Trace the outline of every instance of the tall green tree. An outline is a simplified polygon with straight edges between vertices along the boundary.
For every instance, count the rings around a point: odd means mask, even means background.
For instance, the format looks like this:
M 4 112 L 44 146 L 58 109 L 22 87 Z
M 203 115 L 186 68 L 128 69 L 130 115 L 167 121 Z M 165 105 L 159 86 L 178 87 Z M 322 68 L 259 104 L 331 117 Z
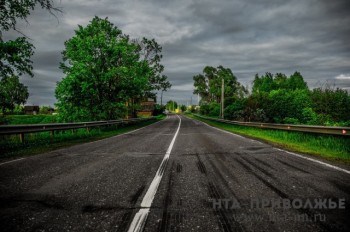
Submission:
M 289 90 L 298 90 L 296 89 L 303 90 L 307 90 L 308 88 L 307 84 L 304 80 L 302 75 L 298 72 L 294 72 L 296 73 L 292 74 L 288 80 L 288 85 L 287 85 Z
M 208 80 L 204 75 L 200 74 L 193 76 L 194 84 L 194 89 L 193 93 L 196 94 L 197 94 L 201 97 L 201 101 L 204 102 L 208 102 L 212 99 L 210 99 L 209 90 L 209 85 Z
M 284 74 L 280 73 L 277 73 L 274 75 L 268 72 L 264 75 L 260 76 L 256 74 L 253 82 L 253 86 L 252 90 L 253 94 L 262 92 L 266 92 L 268 93 L 274 90 L 284 89 L 285 90 L 307 90 L 308 88 L 307 84 L 304 80 L 302 75 L 298 72 L 294 72 L 289 78 Z
M 18 77 L 16 76 L 4 76 L 0 81 L 0 106 L 3 113 L 4 114 L 8 111 L 12 112 L 15 108 L 16 105 L 24 104 L 28 98 L 29 95 L 27 86 L 25 86 L 21 83 L 20 82 Z
M 64 79 L 58 83 L 56 90 L 57 105 L 60 111 L 66 120 L 88 120 L 111 119 L 121 117 L 125 114 L 126 104 L 130 99 L 141 98 L 149 89 L 149 77 L 152 69 L 146 59 L 140 59 L 139 48 L 137 44 L 131 42 L 128 36 L 106 19 L 95 17 L 86 27 L 78 26 L 75 36 L 65 42 L 65 49 L 63 52 L 63 62 L 61 64 L 61 68 L 66 75 Z
M 149 68 L 150 68 L 150 72 L 143 74 L 147 76 L 148 80 L 148 86 L 144 97 L 155 97 L 155 91 L 161 91 L 161 96 L 163 93 L 163 91 L 166 91 L 172 87 L 169 81 L 167 76 L 162 74 L 164 70 L 164 66 L 160 63 L 162 58 L 162 47 L 153 39 L 148 39 L 144 37 L 140 40 L 135 38 L 133 41 L 138 47 L 138 52 L 140 56 L 140 60 L 141 60 L 147 63 Z
M 194 94 L 199 94 L 201 97 L 203 102 L 213 102 L 220 103 L 221 92 L 222 78 L 224 81 L 224 92 L 225 98 L 235 97 L 239 97 L 248 91 L 238 82 L 236 77 L 233 73 L 230 68 L 225 68 L 222 66 L 218 66 L 217 68 L 209 66 L 206 66 L 203 70 L 203 74 L 198 74 L 193 77 L 194 83 Z
M 253 93 L 268 92 L 269 92 L 276 89 L 273 79 L 273 75 L 271 73 L 267 73 L 263 76 L 259 77 L 258 73 L 257 75 L 256 73 L 255 78 L 253 82 L 253 86 L 252 89 Z

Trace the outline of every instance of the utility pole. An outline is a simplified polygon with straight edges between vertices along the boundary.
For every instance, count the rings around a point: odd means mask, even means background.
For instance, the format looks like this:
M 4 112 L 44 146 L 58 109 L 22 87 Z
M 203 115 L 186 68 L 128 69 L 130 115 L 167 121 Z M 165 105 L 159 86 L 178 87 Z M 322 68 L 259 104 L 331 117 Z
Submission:
M 224 119 L 224 79 L 222 78 L 221 94 L 221 107 L 220 118 Z

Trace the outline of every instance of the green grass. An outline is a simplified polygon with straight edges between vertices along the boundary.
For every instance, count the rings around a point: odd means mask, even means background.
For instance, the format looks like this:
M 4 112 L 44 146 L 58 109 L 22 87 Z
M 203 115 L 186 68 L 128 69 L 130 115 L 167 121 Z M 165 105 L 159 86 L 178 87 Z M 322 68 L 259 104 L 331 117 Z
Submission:
M 124 125 L 116 125 L 99 129 L 95 128 L 88 131 L 84 128 L 73 131 L 69 130 L 57 132 L 52 139 L 50 132 L 44 132 L 29 134 L 25 134 L 25 139 L 22 144 L 19 140 L 19 136 L 15 135 L 0 137 L 0 161 L 3 161 L 20 157 L 38 154 L 73 145 L 102 139 L 124 133 L 146 126 L 163 119 L 164 115 L 162 115 L 153 120 L 140 122 L 134 124 Z
M 202 121 L 212 126 L 219 128 L 245 136 L 261 140 L 282 148 L 287 150 L 304 153 L 317 156 L 320 156 L 327 159 L 340 161 L 344 163 L 350 164 L 350 139 L 344 137 L 324 135 L 320 135 L 298 132 L 293 132 L 278 130 L 262 129 L 222 123 L 203 119 L 190 114 L 188 114 L 189 117 Z
M 55 123 L 56 121 L 56 116 L 54 115 L 8 115 L 4 117 L 0 117 L 0 124 L 16 125 L 19 124 L 31 124 L 50 123 Z

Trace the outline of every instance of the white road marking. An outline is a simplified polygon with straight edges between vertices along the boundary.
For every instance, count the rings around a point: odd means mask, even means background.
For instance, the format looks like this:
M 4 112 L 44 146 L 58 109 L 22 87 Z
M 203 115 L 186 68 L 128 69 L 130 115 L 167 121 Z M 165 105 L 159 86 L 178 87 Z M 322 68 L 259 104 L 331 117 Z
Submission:
M 17 159 L 5 162 L 1 163 L 0 162 L 0 166 L 3 165 L 14 162 L 25 159 L 26 158 L 21 158 Z
M 336 170 L 344 172 L 348 174 L 350 174 L 350 171 L 333 165 L 327 163 L 314 159 L 308 157 L 295 153 L 280 149 L 276 148 L 275 149 L 289 154 L 294 156 L 308 160 L 325 166 Z
M 289 154 L 297 157 L 311 161 L 315 163 L 317 163 L 332 169 L 340 171 L 345 173 L 350 174 L 350 171 L 333 165 L 327 163 L 314 159 L 298 154 L 284 150 L 277 148 L 275 148 L 273 149 L 278 150 Z M 236 136 L 247 139 L 247 138 L 244 137 L 233 133 L 233 132 L 226 131 L 222 129 L 214 127 L 210 125 L 203 122 L 202 122 L 203 124 L 218 130 L 231 135 Z M 192 119 L 195 120 L 197 119 Z
M 146 126 L 133 130 L 126 133 L 123 133 L 115 136 L 109 137 L 108 138 L 112 138 L 113 138 L 128 134 L 133 133 L 140 130 L 156 124 L 162 122 L 163 120 L 157 122 Z M 21 160 L 24 160 L 28 158 L 20 158 L 18 159 L 9 161 L 1 163 L 0 162 L 0 166 L 3 165 L 14 162 Z M 102 140 L 107 139 L 107 138 L 104 138 L 102 139 L 101 139 L 85 143 L 80 144 L 76 144 L 78 145 L 89 144 L 99 142 Z M 167 119 L 168 119 L 168 114 L 165 119 L 164 120 Z M 50 153 L 54 151 L 52 151 L 47 152 Z M 57 150 L 53 150 L 56 151 L 57 151 Z M 63 149 L 65 149 L 64 147 Z M 57 149 L 59 150 L 61 149 Z
M 171 152 L 178 134 L 180 129 L 181 123 L 181 117 L 177 116 L 179 119 L 179 123 L 178 127 L 161 163 L 154 178 L 151 183 L 141 203 L 141 209 L 136 213 L 130 226 L 128 232 L 137 232 L 142 231 L 148 216 L 150 209 L 152 203 L 158 188 L 166 167 Z

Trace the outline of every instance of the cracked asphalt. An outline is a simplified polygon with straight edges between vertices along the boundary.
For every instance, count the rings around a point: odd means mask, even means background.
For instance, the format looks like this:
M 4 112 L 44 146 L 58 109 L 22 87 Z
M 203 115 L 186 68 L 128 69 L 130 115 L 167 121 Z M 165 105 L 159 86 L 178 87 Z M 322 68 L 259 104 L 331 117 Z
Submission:
M 350 231 L 350 174 L 287 153 L 268 144 L 221 131 L 196 120 L 181 116 L 181 126 L 165 170 L 142 231 Z M 159 167 L 179 124 L 179 116 L 169 115 L 167 119 L 130 133 L 74 146 L 0 165 L 0 231 L 127 231 L 136 213 L 140 208 L 140 204 Z M 270 202 L 293 201 L 312 201 L 316 199 L 331 202 L 345 201 L 345 208 L 289 207 L 277 207 Z M 229 204 L 224 206 L 224 201 L 238 203 L 239 207 Z M 256 203 L 269 202 L 263 206 Z

